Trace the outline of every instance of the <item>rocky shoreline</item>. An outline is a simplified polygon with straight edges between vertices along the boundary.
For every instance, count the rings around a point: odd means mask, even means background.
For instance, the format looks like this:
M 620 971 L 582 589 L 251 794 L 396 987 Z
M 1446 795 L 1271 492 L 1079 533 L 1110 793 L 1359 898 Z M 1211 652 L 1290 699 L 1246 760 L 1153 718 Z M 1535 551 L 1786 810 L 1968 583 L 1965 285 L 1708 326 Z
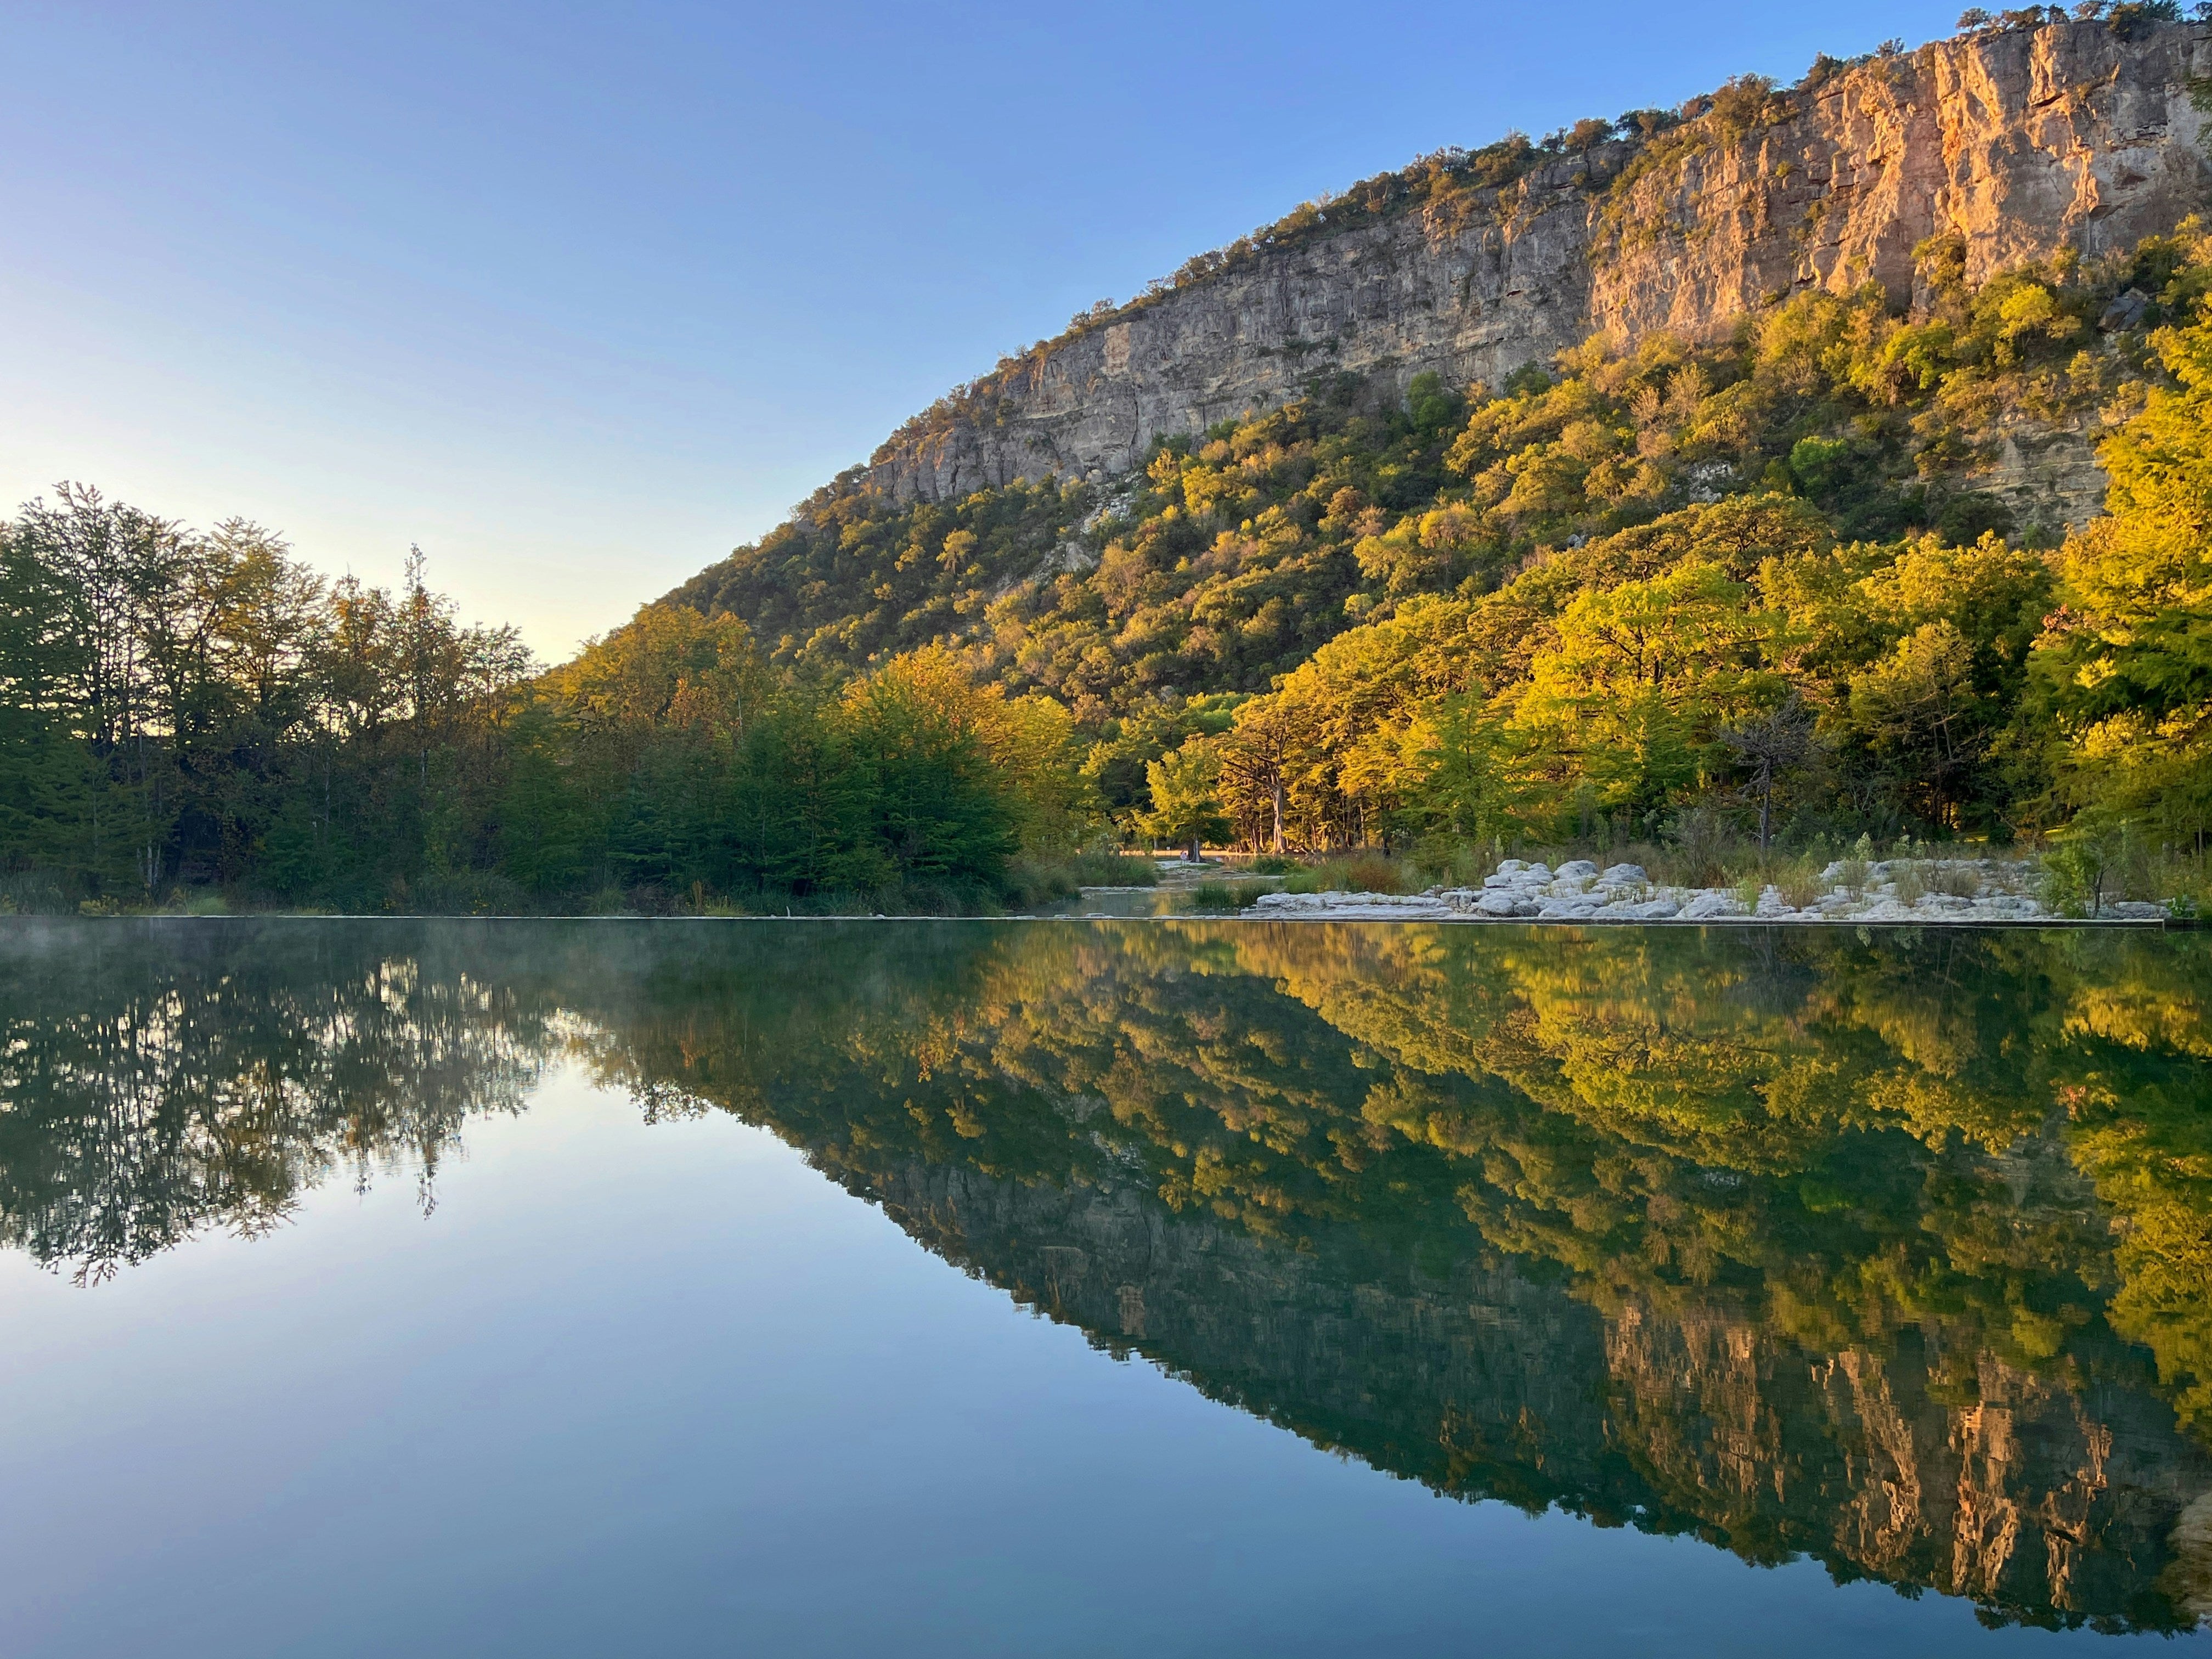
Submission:
M 1771 883 L 1753 895 L 1747 887 L 1697 888 L 1654 884 L 1638 865 L 1618 864 L 1601 870 L 1589 860 L 1566 860 L 1555 871 L 1544 864 L 1507 859 L 1480 888 L 1435 888 L 1412 896 L 1363 892 L 1267 893 L 1246 914 L 1266 919 L 1394 920 L 1667 923 L 1986 925 L 2084 920 L 2103 922 L 2160 923 L 2169 919 L 2166 906 L 2141 901 L 2107 902 L 2090 918 L 2061 918 L 2034 894 L 2038 867 L 2022 861 L 1968 860 L 1890 860 L 1857 866 L 1839 860 L 1820 872 L 1818 894 L 1803 904 L 1794 903 Z

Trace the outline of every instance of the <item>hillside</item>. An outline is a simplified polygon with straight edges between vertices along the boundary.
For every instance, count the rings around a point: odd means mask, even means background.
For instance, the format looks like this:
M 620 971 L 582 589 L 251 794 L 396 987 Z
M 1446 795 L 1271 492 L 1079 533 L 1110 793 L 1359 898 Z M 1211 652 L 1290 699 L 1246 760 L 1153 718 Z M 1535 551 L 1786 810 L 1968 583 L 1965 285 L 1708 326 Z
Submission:
M 331 908 L 945 908 L 997 903 L 1130 872 L 1088 862 L 1116 842 L 1404 856 L 1358 878 L 1392 884 L 1480 873 L 1513 847 L 1673 862 L 1696 879 L 1810 884 L 1840 853 L 1955 837 L 2050 842 L 2052 904 L 2094 910 L 2114 895 L 2212 902 L 2212 239 L 2198 213 L 2211 199 L 2212 27 L 2154 2 L 1969 16 L 1959 38 L 1815 67 L 1788 89 L 1743 76 L 1687 105 L 1425 158 L 1240 240 L 944 398 L 764 535 L 548 672 L 504 629 L 465 629 L 413 568 L 400 592 L 321 580 L 264 527 L 235 520 L 204 533 L 73 484 L 0 527 L 0 907 L 191 902 L 192 887 Z
M 2138 285 L 2128 256 L 2212 199 L 2197 87 L 2212 66 L 2212 31 L 2125 9 L 2094 21 L 1983 27 L 1911 52 L 1820 62 L 1791 88 L 1742 78 L 1686 106 L 1423 158 L 1198 259 L 1134 301 L 1097 311 L 938 403 L 764 538 L 676 590 L 672 601 L 740 615 L 779 656 L 854 665 L 934 639 L 983 641 L 1005 635 L 991 607 L 1100 562 L 1159 447 L 1229 441 L 1237 467 L 1309 444 L 1305 479 L 1272 466 L 1261 491 L 1211 495 L 1189 517 L 1230 527 L 1305 492 L 1321 549 L 1348 555 L 1362 537 L 1331 534 L 1329 504 L 1348 486 L 1389 529 L 1467 489 L 1449 470 L 1436 396 L 1476 405 L 1602 337 L 1614 357 L 1668 368 L 1702 355 L 1710 391 L 1741 373 L 1741 338 L 1787 307 L 1830 299 L 1915 320 L 2029 265 L 2070 280 L 2097 328 L 2069 343 L 2103 348 L 2098 384 L 1936 421 L 1946 432 L 1887 434 L 1887 466 L 1919 486 L 1915 503 L 1850 533 L 1938 523 L 1948 497 L 1974 494 L 1988 522 L 2054 534 L 2087 520 L 2101 501 L 2093 408 L 2129 370 L 2124 335 L 2145 319 L 2118 298 Z M 1027 669 L 1024 640 L 998 653 L 993 671 L 1109 708 L 1130 689 L 1259 690 L 1370 604 L 1407 586 L 1321 550 L 1321 573 L 1224 604 L 1196 569 L 1213 538 L 1183 534 L 1171 551 L 1197 572 L 1176 598 L 1192 628 L 1260 641 L 1222 662 L 1162 667 L 1158 651 L 1121 649 L 1085 684 Z M 1802 407 L 1732 430 L 1623 511 L 1516 523 L 1499 556 L 1758 486 L 1808 428 Z M 1940 389 L 1922 363 L 1917 380 L 1821 410 L 1834 436 L 1871 411 L 1923 415 Z M 1442 591 L 1468 574 L 1449 558 L 1413 585 Z M 1404 401 L 1423 375 L 1436 379 L 1426 416 Z
M 948 501 L 1020 477 L 1104 478 L 1139 465 L 1156 437 L 1183 435 L 1298 395 L 1318 371 L 1375 375 L 1395 395 L 1425 371 L 1455 387 L 1501 385 L 1516 371 L 1603 332 L 1630 346 L 1661 329 L 1697 343 L 1721 339 L 1739 318 L 1792 295 L 1881 283 L 1894 305 L 1924 310 L 1931 296 L 1911 251 L 1933 236 L 1960 238 L 1968 283 L 2070 248 L 2088 258 L 2125 250 L 2204 204 L 2212 187 L 2191 82 L 2212 67 L 2203 27 L 2100 21 L 1979 29 L 1954 40 L 1842 64 L 1826 58 L 1789 89 L 1744 77 L 1678 112 L 1635 111 L 1614 123 L 1589 120 L 1537 147 L 1514 137 L 1471 153 L 1446 151 L 1361 185 L 1185 267 L 1170 284 L 1006 362 L 902 428 L 870 460 L 866 481 L 898 500 Z

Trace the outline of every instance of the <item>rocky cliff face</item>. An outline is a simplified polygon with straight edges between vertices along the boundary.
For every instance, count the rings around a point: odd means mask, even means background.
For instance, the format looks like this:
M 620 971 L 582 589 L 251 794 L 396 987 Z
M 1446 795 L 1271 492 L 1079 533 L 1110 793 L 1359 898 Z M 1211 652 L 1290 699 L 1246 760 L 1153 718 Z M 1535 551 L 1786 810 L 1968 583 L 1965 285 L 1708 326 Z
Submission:
M 1971 1598 L 1998 1618 L 2160 1628 L 2185 1627 L 2205 1606 L 2212 1464 L 2150 1395 L 2120 1380 L 2142 1365 L 2115 1343 L 2090 1388 L 2068 1387 L 1987 1354 L 1949 1351 L 1934 1333 L 1909 1329 L 1888 1343 L 1811 1352 L 1718 1294 L 1662 1310 L 1630 1297 L 1601 1309 L 1504 1261 L 1416 1268 L 1349 1229 L 1321 1232 L 1299 1249 L 1271 1246 L 1196 1214 L 1175 1214 L 1139 1190 L 1064 1189 L 992 1180 L 956 1167 L 913 1164 L 886 1168 L 866 1189 L 919 1243 L 1050 1316 L 1086 1328 L 1099 1346 L 1141 1353 L 1218 1399 L 1437 1490 L 1705 1536 L 1760 1561 L 1805 1551 L 1840 1571 Z
M 1617 143 L 1553 159 L 1451 222 L 1410 210 L 1270 248 L 1109 325 L 1083 331 L 987 378 L 963 404 L 909 425 L 872 460 L 872 482 L 902 500 L 951 498 L 1019 477 L 1112 476 L 1139 461 L 1156 435 L 1182 434 L 1294 397 L 1317 371 L 1347 370 L 1403 384 L 1425 369 L 1457 386 L 1502 379 L 1601 330 L 1630 342 L 1656 329 L 1708 340 L 1758 307 L 1810 287 L 1844 291 L 1877 280 L 1900 305 L 1925 301 L 1911 250 L 1938 234 L 1962 239 L 1969 280 L 2069 247 L 2088 257 L 2126 248 L 2212 202 L 2212 165 L 2191 86 L 2212 71 L 2212 29 L 2191 24 L 2158 25 L 2129 39 L 2099 23 L 2080 23 L 1955 40 L 1874 60 L 1781 96 L 1767 119 L 1744 131 L 1709 115 L 1639 147 Z M 2002 489 L 2045 489 L 2079 515 L 2087 448 L 2080 439 L 2008 458 Z

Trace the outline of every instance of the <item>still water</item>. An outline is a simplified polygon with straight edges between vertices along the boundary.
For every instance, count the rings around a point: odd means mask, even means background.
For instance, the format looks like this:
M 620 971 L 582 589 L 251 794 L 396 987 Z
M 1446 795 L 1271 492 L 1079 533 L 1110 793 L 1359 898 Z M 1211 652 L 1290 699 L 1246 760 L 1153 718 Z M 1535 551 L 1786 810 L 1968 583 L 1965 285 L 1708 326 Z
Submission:
M 274 921 L 0 923 L 0 1625 L 9 1655 L 1946 1654 L 2198 1650 L 2212 1565 L 2212 938 L 2170 934 L 1589 930 L 1214 923 L 379 923 Z

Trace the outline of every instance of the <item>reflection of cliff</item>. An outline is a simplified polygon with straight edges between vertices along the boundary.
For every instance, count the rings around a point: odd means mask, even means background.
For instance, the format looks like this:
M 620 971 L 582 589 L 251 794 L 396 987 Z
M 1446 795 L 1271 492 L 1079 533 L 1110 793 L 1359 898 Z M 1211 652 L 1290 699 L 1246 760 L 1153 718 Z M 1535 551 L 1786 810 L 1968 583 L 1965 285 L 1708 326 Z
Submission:
M 472 1113 L 519 1109 L 542 1064 L 565 1058 L 635 1097 L 646 1116 L 721 1109 L 773 1129 L 836 1181 L 878 1195 L 922 1243 L 1113 1345 L 1130 1344 L 1220 1397 L 1439 1491 L 1571 1507 L 1603 1522 L 1691 1530 L 1758 1561 L 1808 1551 L 1844 1572 L 1970 1596 L 2007 1616 L 2168 1627 L 2212 1601 L 2212 1470 L 2196 1439 L 2212 1421 L 2212 1039 L 2206 940 L 2154 936 L 1456 929 L 1224 924 L 694 927 L 549 923 L 20 927 L 0 937 L 0 1237 L 94 1277 L 215 1225 L 266 1227 L 313 1182 L 404 1163 L 428 1173 Z
M 1328 1230 L 1302 1250 L 1269 1244 L 1209 1219 L 1174 1215 L 1138 1189 L 1059 1188 L 992 1181 L 957 1168 L 908 1164 L 887 1169 L 867 1188 L 925 1246 L 1118 1352 L 1138 1352 L 1211 1395 L 1383 1469 L 1456 1495 L 1561 1506 L 1603 1523 L 1694 1533 L 1759 1562 L 1808 1552 L 1838 1573 L 1965 1595 L 2007 1619 L 2160 1628 L 2191 1622 L 2171 1535 L 2191 1501 L 2212 1490 L 2212 1458 L 2175 1432 L 2171 1413 L 2142 1390 L 2141 1366 L 2107 1343 L 2112 1373 L 2089 1392 L 1909 1334 L 1890 1346 L 1809 1355 L 1718 1297 L 1664 1310 L 1635 1299 L 1602 1312 L 1511 1260 L 1482 1256 L 1417 1267 L 1349 1230 Z

